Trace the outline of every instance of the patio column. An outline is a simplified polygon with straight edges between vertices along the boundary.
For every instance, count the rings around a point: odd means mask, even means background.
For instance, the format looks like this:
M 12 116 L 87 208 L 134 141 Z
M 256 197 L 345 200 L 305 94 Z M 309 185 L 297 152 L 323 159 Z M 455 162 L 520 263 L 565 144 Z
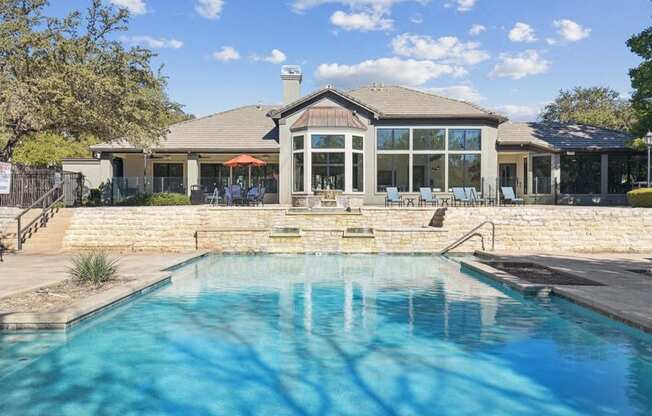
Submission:
M 113 179 L 113 154 L 109 153 L 102 153 L 100 157 L 100 183 L 107 183 Z
M 194 153 L 188 155 L 187 164 L 187 195 L 190 196 L 192 186 L 199 185 L 199 155 Z

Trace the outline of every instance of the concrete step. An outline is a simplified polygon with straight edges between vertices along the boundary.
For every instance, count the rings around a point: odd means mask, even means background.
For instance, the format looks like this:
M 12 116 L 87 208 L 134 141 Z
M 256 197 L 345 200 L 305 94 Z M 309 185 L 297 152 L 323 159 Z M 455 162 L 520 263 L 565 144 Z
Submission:
M 45 227 L 41 227 L 31 234 L 23 245 L 23 252 L 31 254 L 56 253 L 61 251 L 64 237 L 70 225 L 71 220 L 74 213 L 74 209 L 60 209 L 54 213 L 47 223 Z

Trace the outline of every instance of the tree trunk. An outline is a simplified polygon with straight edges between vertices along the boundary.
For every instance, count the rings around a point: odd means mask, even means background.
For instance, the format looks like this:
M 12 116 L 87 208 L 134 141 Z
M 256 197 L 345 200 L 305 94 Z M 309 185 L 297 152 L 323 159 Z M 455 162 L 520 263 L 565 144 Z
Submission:
M 22 135 L 18 135 L 14 134 L 14 135 L 10 136 L 8 140 L 0 152 L 0 162 L 10 162 L 12 158 L 15 149 L 22 138 Z

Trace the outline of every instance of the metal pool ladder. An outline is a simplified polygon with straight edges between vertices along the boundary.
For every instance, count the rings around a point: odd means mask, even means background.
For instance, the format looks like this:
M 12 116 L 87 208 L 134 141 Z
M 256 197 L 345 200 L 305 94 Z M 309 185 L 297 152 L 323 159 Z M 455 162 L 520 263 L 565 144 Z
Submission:
M 481 240 L 483 252 L 485 248 L 484 236 L 477 231 L 486 225 L 491 225 L 491 250 L 494 251 L 495 247 L 495 223 L 492 221 L 484 221 L 484 222 L 475 227 L 457 240 L 445 248 L 441 252 L 440 250 L 440 255 L 445 255 L 450 251 L 458 247 L 467 241 L 474 237 L 479 236 Z

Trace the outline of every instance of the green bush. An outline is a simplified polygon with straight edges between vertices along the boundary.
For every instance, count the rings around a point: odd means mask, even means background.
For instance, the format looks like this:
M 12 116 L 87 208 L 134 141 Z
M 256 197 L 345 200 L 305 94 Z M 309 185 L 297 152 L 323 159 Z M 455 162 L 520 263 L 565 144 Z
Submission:
M 632 207 L 652 207 L 652 188 L 644 188 L 633 190 L 627 193 L 627 197 L 629 202 Z
M 118 259 L 109 257 L 105 252 L 93 252 L 76 255 L 72 260 L 72 265 L 69 269 L 69 274 L 76 282 L 98 285 L 100 285 L 115 278 L 118 270 L 117 265 Z
M 175 193 L 157 193 L 155 194 L 143 194 L 132 197 L 118 204 L 121 206 L 166 206 L 187 205 L 191 204 L 189 197 L 183 194 Z

